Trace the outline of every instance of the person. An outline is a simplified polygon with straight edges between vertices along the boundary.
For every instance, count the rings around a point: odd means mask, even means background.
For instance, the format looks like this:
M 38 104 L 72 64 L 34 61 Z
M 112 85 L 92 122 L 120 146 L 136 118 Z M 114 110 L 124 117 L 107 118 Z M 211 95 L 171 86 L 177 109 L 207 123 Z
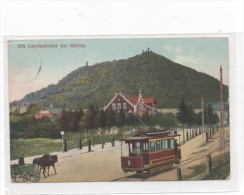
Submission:
M 24 159 L 24 154 L 22 154 L 22 155 L 19 159 L 18 165 L 19 164 L 20 165 L 24 165 L 25 164 Z
M 177 159 L 179 158 L 179 154 L 178 147 L 181 145 L 178 144 L 176 138 L 175 140 L 175 146 L 174 144 L 175 151 L 175 155 Z
M 174 129 L 174 133 L 176 136 L 177 133 L 176 129 Z

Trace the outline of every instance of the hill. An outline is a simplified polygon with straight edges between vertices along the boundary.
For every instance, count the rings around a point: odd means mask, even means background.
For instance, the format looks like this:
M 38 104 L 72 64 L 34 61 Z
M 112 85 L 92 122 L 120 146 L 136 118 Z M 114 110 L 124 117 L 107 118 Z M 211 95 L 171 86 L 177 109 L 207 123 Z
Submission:
M 114 95 L 114 91 L 125 91 L 131 95 L 137 95 L 141 85 L 143 97 L 154 96 L 158 103 L 157 108 L 174 108 L 179 106 L 180 98 L 184 98 L 187 103 L 191 103 L 194 108 L 200 108 L 200 100 L 203 95 L 205 103 L 219 100 L 219 81 L 216 79 L 208 75 L 174 62 L 166 58 L 151 51 L 148 51 L 127 59 L 117 60 L 109 62 L 104 62 L 90 66 L 84 66 L 79 68 L 72 72 L 55 84 L 50 85 L 38 91 L 26 95 L 19 103 L 27 102 L 34 103 L 40 101 L 47 105 L 51 102 L 57 107 L 66 107 L 75 108 L 79 107 L 86 108 L 92 103 L 96 104 L 100 107 L 102 107 L 108 103 Z M 228 99 L 228 86 L 223 86 L 224 96 L 224 100 Z

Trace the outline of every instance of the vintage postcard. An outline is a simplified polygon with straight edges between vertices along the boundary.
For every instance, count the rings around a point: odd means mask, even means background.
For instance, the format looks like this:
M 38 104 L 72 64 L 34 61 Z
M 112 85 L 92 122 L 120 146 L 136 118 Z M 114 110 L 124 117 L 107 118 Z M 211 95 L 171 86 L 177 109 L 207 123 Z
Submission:
M 10 178 L 12 183 L 35 182 L 41 183 L 74 182 L 99 182 L 166 181 L 227 180 L 231 177 L 230 164 L 230 152 L 229 103 L 229 49 L 227 37 L 173 37 L 167 38 L 153 37 L 113 37 L 61 39 L 36 39 L 32 37 L 23 39 L 9 39 L 7 44 L 9 83 L 9 90 Z

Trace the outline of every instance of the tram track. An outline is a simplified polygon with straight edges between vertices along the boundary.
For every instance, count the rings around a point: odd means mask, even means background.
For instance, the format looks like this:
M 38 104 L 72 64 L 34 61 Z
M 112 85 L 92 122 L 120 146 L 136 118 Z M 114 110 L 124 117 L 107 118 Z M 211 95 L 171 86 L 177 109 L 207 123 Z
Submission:
M 167 169 L 159 171 L 159 172 L 144 174 L 138 174 L 136 173 L 132 175 L 130 175 L 123 177 L 112 180 L 113 181 L 120 182 L 127 181 L 155 181 L 156 179 L 154 180 L 154 176 L 155 177 L 163 176 L 162 177 L 164 176 L 161 174 L 166 174 L 172 171 L 176 171 L 178 165 L 173 165 Z M 173 179 L 168 179 L 171 180 Z
M 175 172 L 171 174 L 174 174 L 177 178 L 176 173 L 177 175 L 177 167 L 182 168 L 187 165 L 189 165 L 189 167 L 197 163 L 194 162 L 203 161 L 206 157 L 208 155 L 212 155 L 217 154 L 219 152 L 221 152 L 221 149 L 218 143 L 215 142 L 218 142 L 217 134 L 216 137 L 211 139 L 208 143 L 206 143 L 202 146 L 198 146 L 200 147 L 200 151 L 199 149 L 192 153 L 187 155 L 187 156 L 184 160 L 183 159 L 179 165 L 171 165 L 173 166 L 169 168 L 155 173 L 145 174 L 135 174 L 123 177 L 113 180 L 114 181 L 148 181 L 152 180 L 153 181 L 155 177 L 161 176 L 162 180 L 160 181 L 164 180 L 167 181 L 166 178 L 170 178 L 165 174 L 170 175 L 173 170 Z M 229 140 L 226 140 L 227 144 L 227 149 L 229 146 Z M 184 145 L 182 145 L 182 148 L 184 148 Z

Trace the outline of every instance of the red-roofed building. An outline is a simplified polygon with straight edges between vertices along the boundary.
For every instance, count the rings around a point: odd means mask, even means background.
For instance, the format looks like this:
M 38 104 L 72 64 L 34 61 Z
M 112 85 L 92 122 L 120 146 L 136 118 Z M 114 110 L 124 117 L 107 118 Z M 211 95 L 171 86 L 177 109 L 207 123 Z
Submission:
M 156 112 L 156 103 L 157 105 L 156 99 L 152 97 L 144 98 L 142 96 L 141 88 L 140 88 L 138 96 L 127 96 L 129 95 L 122 93 L 124 92 L 117 93 L 119 92 L 115 92 L 115 95 L 109 103 L 104 107 L 104 111 L 109 112 L 114 111 L 118 111 L 123 110 L 123 112 L 128 113 L 134 113 L 141 116 L 144 112 L 147 112 L 151 114 Z

